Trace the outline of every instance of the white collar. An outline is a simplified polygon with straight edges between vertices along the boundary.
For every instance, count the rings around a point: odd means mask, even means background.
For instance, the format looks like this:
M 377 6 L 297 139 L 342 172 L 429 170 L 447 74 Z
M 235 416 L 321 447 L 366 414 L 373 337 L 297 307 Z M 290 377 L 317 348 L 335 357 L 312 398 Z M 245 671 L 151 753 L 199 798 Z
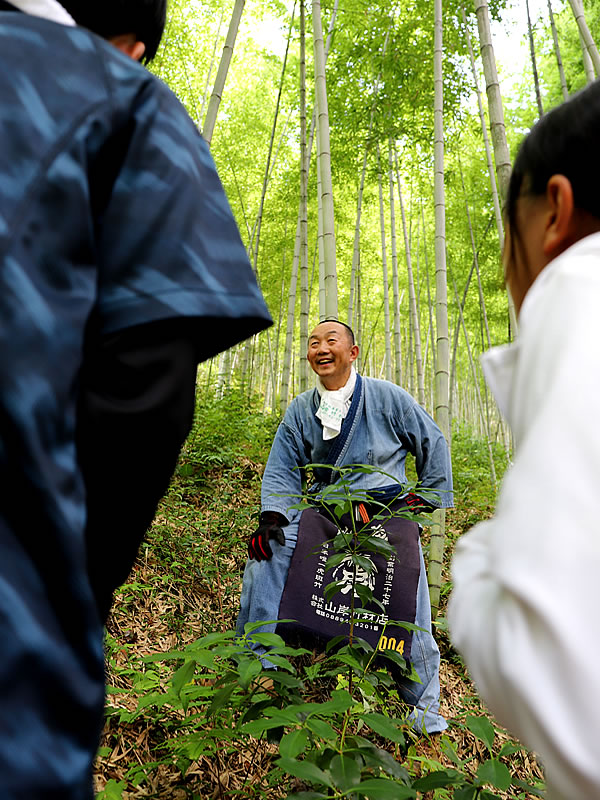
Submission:
M 578 257 L 590 254 L 596 256 L 600 247 L 600 233 L 593 233 L 575 243 L 552 261 L 539 273 L 526 295 L 521 306 L 519 318 L 519 335 L 513 343 L 494 347 L 481 355 L 480 360 L 486 381 L 495 398 L 500 411 L 510 425 L 511 423 L 511 402 L 513 379 L 519 355 L 519 338 L 525 331 L 533 308 L 542 294 L 548 281 L 552 280 L 555 270 L 560 268 L 566 258 L 572 260 L 574 256 Z
M 516 340 L 514 343 L 494 347 L 482 354 L 480 360 L 486 381 L 495 399 L 499 409 L 504 418 L 510 423 L 510 404 L 514 373 L 518 358 L 519 344 Z
M 333 439 L 340 434 L 343 419 L 347 416 L 356 381 L 356 370 L 352 366 L 350 375 L 345 385 L 337 390 L 331 391 L 326 389 L 319 378 L 317 378 L 317 387 L 321 400 L 319 408 L 316 413 L 323 426 L 323 440 Z
M 75 26 L 76 23 L 72 16 L 63 8 L 57 0 L 8 0 L 11 4 L 23 12 L 35 16 L 50 20 L 68 26 Z

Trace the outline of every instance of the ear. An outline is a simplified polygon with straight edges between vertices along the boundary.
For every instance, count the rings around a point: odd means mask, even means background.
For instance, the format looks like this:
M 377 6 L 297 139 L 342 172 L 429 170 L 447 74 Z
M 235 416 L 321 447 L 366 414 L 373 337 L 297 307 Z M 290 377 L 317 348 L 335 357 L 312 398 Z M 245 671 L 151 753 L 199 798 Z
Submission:
M 549 179 L 546 190 L 546 197 L 548 208 L 543 239 L 543 252 L 551 260 L 558 255 L 573 243 L 576 232 L 575 210 L 572 185 L 567 177 L 557 173 Z
M 353 362 L 357 358 L 359 353 L 359 349 L 358 345 L 354 344 L 351 349 L 350 354 L 350 361 Z
M 144 54 L 146 48 L 144 43 L 136 39 L 135 34 L 124 34 L 109 38 L 111 44 L 136 61 L 140 61 Z

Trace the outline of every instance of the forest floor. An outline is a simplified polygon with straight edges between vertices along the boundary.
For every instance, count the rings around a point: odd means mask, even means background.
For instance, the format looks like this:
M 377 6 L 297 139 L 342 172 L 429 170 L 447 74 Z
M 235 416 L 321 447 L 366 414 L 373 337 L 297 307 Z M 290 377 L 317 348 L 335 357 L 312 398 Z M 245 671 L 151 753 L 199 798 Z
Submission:
M 107 629 L 107 718 L 96 766 L 96 788 L 102 800 L 145 798 L 189 799 L 280 798 L 305 787 L 292 778 L 288 786 L 270 779 L 273 761 L 279 755 L 277 742 L 235 737 L 235 709 L 226 709 L 232 693 L 214 701 L 222 684 L 215 680 L 197 680 L 197 691 L 215 712 L 199 730 L 190 732 L 187 705 L 169 702 L 168 689 L 182 649 L 204 636 L 230 630 L 235 626 L 248 535 L 256 525 L 262 471 L 275 423 L 231 397 L 228 403 L 206 402 L 199 410 L 199 421 L 187 442 L 169 492 L 163 500 L 129 581 L 118 591 Z M 443 608 L 436 627 L 441 653 L 441 709 L 450 726 L 443 737 L 409 737 L 401 752 L 389 743 L 389 748 L 413 776 L 458 766 L 468 776 L 475 776 L 479 765 L 492 754 L 509 768 L 513 780 L 509 789 L 467 792 L 443 788 L 417 795 L 424 798 L 487 797 L 527 799 L 543 795 L 542 773 L 534 755 L 523 750 L 489 715 L 479 701 L 458 654 L 453 649 L 446 634 Z M 449 592 L 448 558 L 454 541 L 475 522 L 492 514 L 493 496 L 486 470 L 485 448 L 467 435 L 456 435 L 452 444 L 457 508 L 447 515 L 447 543 L 443 595 Z M 465 722 L 474 716 L 492 721 L 491 735 L 475 735 Z M 314 682 L 306 689 L 309 701 L 320 702 L 332 687 Z M 498 452 L 499 470 L 504 455 Z

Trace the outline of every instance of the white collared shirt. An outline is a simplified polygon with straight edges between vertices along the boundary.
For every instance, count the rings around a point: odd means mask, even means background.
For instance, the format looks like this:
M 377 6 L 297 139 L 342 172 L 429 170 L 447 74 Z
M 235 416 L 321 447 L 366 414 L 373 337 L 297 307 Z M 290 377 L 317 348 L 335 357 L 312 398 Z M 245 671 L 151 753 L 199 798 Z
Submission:
M 594 626 L 600 558 L 600 520 L 598 510 L 600 487 L 600 425 L 597 420 L 600 395 L 600 233 L 579 241 L 544 269 L 528 293 L 521 309 L 518 343 L 485 356 L 485 373 L 513 430 L 516 447 L 514 463 L 505 476 L 494 519 L 478 524 L 458 541 L 452 565 L 454 588 L 447 611 L 452 640 L 463 656 L 483 699 L 499 720 L 543 758 L 549 785 L 548 800 L 590 800 L 600 796 L 600 715 L 596 706 L 600 691 L 600 640 Z
M 76 24 L 73 18 L 62 6 L 57 0 L 8 0 L 11 4 L 23 12 L 35 16 L 47 19 L 64 25 L 75 26 Z

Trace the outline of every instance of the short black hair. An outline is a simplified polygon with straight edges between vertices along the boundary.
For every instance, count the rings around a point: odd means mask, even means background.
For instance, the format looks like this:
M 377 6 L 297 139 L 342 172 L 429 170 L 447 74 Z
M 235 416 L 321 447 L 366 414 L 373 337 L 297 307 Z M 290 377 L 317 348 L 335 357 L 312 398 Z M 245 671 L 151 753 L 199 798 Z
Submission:
M 340 320 L 336 318 L 330 317 L 332 318 L 326 318 L 322 320 L 318 323 L 319 325 L 328 322 L 334 322 L 343 326 L 349 333 L 352 345 L 356 344 L 355 343 L 355 338 L 354 333 L 351 327 L 345 323 Z
M 600 82 L 596 81 L 544 115 L 534 126 L 521 144 L 513 167 L 506 200 L 505 215 L 510 227 L 515 227 L 517 201 L 521 195 L 541 196 L 545 193 L 549 179 L 555 174 L 561 174 L 568 178 L 572 187 L 575 207 L 600 219 L 600 149 L 598 145 L 598 132 L 600 124 Z
M 156 54 L 163 34 L 166 22 L 167 0 L 59 0 L 60 4 L 71 14 L 77 24 L 106 39 L 133 32 L 137 39 L 145 44 L 145 51 L 142 61 L 146 63 L 150 62 Z

